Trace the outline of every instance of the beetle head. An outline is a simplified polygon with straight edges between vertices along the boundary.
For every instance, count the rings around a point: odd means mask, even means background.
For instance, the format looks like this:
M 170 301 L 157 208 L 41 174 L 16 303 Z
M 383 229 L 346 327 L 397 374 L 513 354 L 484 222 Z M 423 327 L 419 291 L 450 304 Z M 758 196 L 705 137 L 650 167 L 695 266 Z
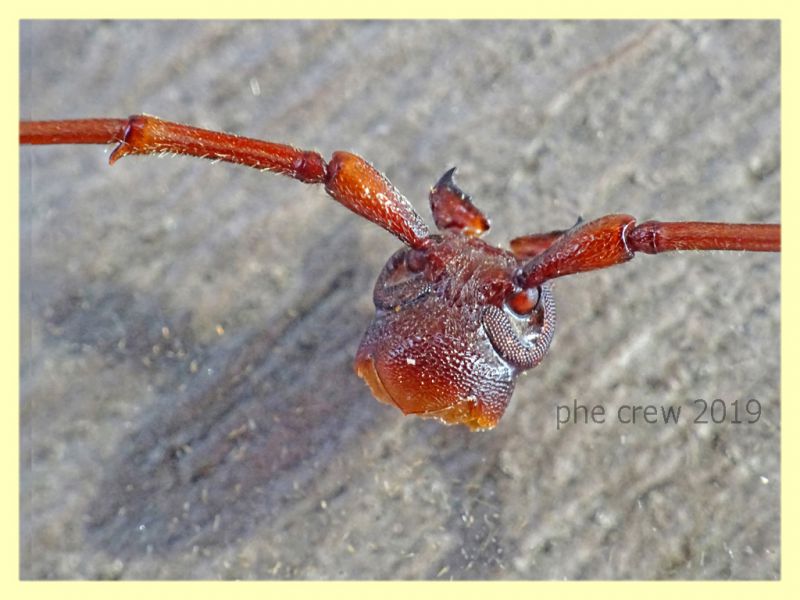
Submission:
M 401 249 L 390 258 L 379 277 L 374 290 L 376 314 L 365 334 L 356 357 L 356 370 L 379 400 L 396 406 L 405 413 L 435 418 L 450 424 L 461 423 L 473 429 L 493 428 L 508 405 L 518 373 L 534 365 L 519 358 L 537 343 L 546 350 L 551 333 L 541 342 L 548 310 L 553 304 L 534 301 L 528 314 L 519 315 L 509 308 L 508 299 L 518 294 L 513 278 L 520 264 L 513 255 L 477 239 L 447 232 L 440 236 L 432 236 L 422 249 Z

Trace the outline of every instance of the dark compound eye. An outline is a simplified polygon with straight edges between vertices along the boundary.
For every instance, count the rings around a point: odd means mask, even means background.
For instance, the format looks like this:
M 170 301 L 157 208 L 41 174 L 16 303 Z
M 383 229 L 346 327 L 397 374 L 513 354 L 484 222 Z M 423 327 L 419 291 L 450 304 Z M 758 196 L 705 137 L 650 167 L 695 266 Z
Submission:
M 555 304 L 549 286 L 543 285 L 536 289 L 535 298 L 528 294 L 519 299 L 521 292 L 513 294 L 506 303 L 506 308 L 502 309 L 492 305 L 485 307 L 482 316 L 482 324 L 492 345 L 501 358 L 513 366 L 523 370 L 532 368 L 540 362 L 548 350 L 554 333 L 555 323 Z M 527 309 L 527 314 L 519 312 L 512 305 L 512 301 L 518 308 Z
M 426 257 L 424 251 L 403 249 L 394 254 L 384 267 L 377 281 L 374 289 L 373 298 L 376 307 L 383 309 L 397 309 L 424 296 L 432 290 L 431 286 L 424 276 L 424 272 Z
M 419 273 L 423 271 L 427 263 L 427 253 L 423 250 L 410 249 L 405 255 L 405 264 L 408 270 L 413 273 Z

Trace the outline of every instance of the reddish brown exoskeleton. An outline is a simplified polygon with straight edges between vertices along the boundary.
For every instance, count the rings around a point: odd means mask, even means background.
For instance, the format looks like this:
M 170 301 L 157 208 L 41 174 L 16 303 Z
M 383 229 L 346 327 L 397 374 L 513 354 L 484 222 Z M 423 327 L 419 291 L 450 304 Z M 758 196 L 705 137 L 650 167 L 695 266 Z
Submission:
M 637 251 L 652 254 L 676 250 L 732 250 L 776 252 L 780 250 L 780 225 L 648 221 L 639 225 L 630 215 L 610 215 L 566 230 L 526 236 L 511 241 L 511 252 L 493 247 L 478 238 L 489 229 L 489 221 L 454 182 L 451 168 L 430 191 L 431 208 L 439 233 L 433 235 L 412 206 L 385 177 L 362 158 L 346 152 L 335 152 L 328 163 L 314 151 L 195 128 L 142 115 L 121 119 L 21 122 L 21 144 L 118 144 L 109 158 L 112 164 L 125 155 L 175 153 L 231 162 L 283 174 L 307 183 L 322 183 L 330 197 L 395 235 L 406 245 L 388 260 L 373 290 L 376 314 L 357 351 L 355 368 L 379 400 L 396 406 L 405 413 L 436 418 L 448 424 L 462 423 L 475 430 L 495 427 L 510 400 L 518 374 L 539 364 L 549 348 L 555 328 L 555 307 L 549 281 L 561 276 L 608 267 L 630 260 Z

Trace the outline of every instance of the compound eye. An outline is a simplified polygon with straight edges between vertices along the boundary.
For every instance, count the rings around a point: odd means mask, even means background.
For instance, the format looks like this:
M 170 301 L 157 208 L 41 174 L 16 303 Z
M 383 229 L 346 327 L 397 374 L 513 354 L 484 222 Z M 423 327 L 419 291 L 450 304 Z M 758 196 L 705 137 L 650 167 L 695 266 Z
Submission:
M 549 286 L 543 285 L 532 294 L 525 291 L 514 292 L 506 299 L 504 309 L 489 305 L 484 308 L 482 319 L 483 327 L 495 351 L 510 364 L 523 370 L 531 368 L 540 362 L 548 350 L 554 332 L 555 320 L 555 306 Z
M 405 255 L 405 264 L 408 270 L 412 273 L 419 273 L 423 271 L 427 263 L 427 257 L 424 250 L 410 249 Z
M 425 278 L 424 273 L 426 259 L 424 251 L 403 249 L 392 256 L 384 267 L 376 283 L 373 295 L 375 306 L 382 309 L 397 309 L 426 295 L 432 288 Z

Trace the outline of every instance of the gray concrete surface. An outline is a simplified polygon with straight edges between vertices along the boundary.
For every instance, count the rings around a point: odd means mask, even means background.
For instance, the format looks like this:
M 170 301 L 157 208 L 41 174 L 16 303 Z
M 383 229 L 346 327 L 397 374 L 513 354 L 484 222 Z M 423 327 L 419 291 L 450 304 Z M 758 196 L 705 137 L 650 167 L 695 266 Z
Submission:
M 375 402 L 351 368 L 352 357 L 370 317 L 372 282 L 398 242 L 327 199 L 322 190 L 269 174 L 186 158 L 132 158 L 107 168 L 107 148 L 62 146 L 21 150 L 22 356 L 21 574 L 23 578 L 504 579 L 774 579 L 780 577 L 779 256 L 716 252 L 640 258 L 624 266 L 557 282 L 559 326 L 549 357 L 522 380 L 498 429 L 480 434 L 408 417 Z M 122 117 L 138 112 L 331 152 L 345 148 L 371 159 L 411 199 L 430 224 L 426 190 L 448 167 L 459 165 L 459 183 L 493 219 L 492 243 L 618 211 L 644 219 L 779 222 L 780 28 L 775 22 L 408 22 L 203 23 L 22 23 L 22 118 Z M 696 398 L 728 402 L 758 399 L 763 413 L 756 424 L 695 424 Z M 632 404 L 682 408 L 679 424 L 617 423 L 617 409 Z M 575 402 L 606 407 L 607 423 L 556 428 L 556 407 Z

